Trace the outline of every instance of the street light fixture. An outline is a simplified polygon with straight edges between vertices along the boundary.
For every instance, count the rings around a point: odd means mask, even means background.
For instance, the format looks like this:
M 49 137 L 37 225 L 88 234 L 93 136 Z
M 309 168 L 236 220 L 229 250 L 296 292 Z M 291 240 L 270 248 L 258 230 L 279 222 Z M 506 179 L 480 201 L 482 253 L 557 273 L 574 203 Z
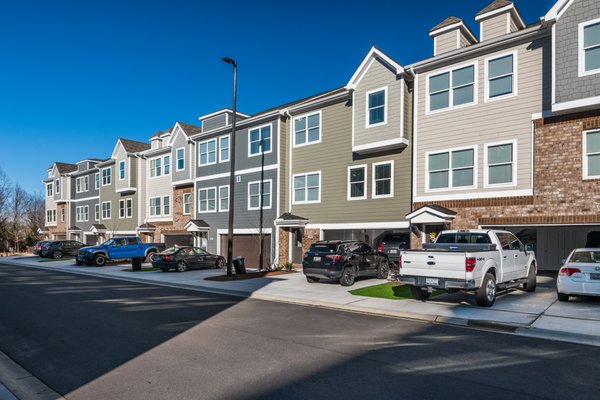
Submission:
M 233 65 L 233 113 L 232 130 L 230 148 L 230 180 L 229 189 L 228 236 L 227 259 L 227 276 L 232 276 L 233 272 L 233 233 L 234 211 L 235 165 L 235 159 L 236 121 L 236 107 L 237 85 L 237 62 L 231 58 L 223 57 L 222 60 L 227 63 Z

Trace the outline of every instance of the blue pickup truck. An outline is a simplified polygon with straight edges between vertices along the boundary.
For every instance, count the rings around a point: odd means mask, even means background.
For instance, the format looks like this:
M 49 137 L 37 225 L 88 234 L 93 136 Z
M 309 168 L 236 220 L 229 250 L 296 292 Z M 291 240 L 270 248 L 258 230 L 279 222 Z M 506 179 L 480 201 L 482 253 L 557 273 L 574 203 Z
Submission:
M 80 249 L 76 259 L 76 265 L 94 265 L 100 267 L 105 265 L 107 261 L 114 260 L 123 260 L 135 258 L 140 258 L 145 259 L 149 258 L 154 254 L 164 250 L 165 245 L 161 243 L 143 243 L 139 237 L 133 236 L 131 237 L 122 237 L 112 238 L 107 240 L 99 246 L 85 247 Z

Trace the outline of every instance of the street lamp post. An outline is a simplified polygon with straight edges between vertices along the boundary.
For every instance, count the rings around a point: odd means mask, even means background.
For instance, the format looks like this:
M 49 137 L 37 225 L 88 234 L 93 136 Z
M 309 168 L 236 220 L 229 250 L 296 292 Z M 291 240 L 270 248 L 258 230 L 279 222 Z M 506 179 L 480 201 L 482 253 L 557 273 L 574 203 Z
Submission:
M 235 165 L 235 160 L 236 148 L 235 144 L 236 138 L 236 107 L 237 85 L 237 62 L 231 58 L 223 57 L 222 60 L 227 63 L 233 65 L 233 113 L 232 130 L 230 146 L 230 178 L 229 191 L 228 236 L 227 259 L 227 275 L 232 277 L 233 267 L 232 269 L 233 255 L 233 233 L 234 211 Z

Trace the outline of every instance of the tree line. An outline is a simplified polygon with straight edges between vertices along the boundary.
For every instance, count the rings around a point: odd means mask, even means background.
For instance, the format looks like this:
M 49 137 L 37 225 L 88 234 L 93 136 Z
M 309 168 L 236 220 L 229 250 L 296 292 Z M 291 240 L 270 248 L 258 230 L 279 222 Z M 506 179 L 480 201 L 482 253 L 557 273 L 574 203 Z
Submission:
M 23 252 L 42 237 L 38 232 L 40 228 L 44 229 L 45 219 L 45 206 L 44 197 L 40 194 L 30 194 L 17 183 L 13 183 L 0 167 L 0 252 L 5 253 L 10 251 L 15 252 Z

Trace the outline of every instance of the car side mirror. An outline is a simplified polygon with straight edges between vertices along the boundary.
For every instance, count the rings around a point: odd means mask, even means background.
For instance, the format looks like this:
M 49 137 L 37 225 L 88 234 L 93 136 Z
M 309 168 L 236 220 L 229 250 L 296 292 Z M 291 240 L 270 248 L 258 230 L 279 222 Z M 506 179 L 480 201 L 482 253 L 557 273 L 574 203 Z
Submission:
M 528 244 L 525 246 L 525 250 L 528 251 L 526 252 L 533 251 L 533 244 Z

